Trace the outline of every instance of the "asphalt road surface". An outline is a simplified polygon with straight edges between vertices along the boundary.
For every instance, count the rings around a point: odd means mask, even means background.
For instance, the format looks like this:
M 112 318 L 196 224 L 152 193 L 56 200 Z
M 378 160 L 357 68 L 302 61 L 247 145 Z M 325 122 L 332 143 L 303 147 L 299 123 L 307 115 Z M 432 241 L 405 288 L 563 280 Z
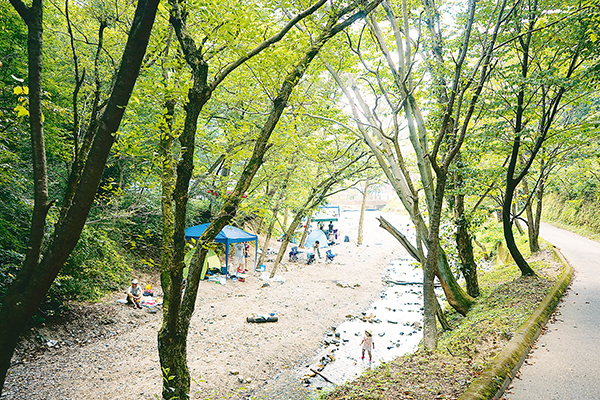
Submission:
M 578 235 L 546 224 L 542 224 L 540 235 L 559 249 L 573 267 L 575 272 L 572 284 L 559 306 L 556 321 L 548 323 L 546 333 L 540 336 L 530 357 L 520 370 L 520 377 L 513 380 L 514 387 L 505 394 L 504 398 L 512 400 L 554 399 L 577 400 L 600 399 L 600 244 Z

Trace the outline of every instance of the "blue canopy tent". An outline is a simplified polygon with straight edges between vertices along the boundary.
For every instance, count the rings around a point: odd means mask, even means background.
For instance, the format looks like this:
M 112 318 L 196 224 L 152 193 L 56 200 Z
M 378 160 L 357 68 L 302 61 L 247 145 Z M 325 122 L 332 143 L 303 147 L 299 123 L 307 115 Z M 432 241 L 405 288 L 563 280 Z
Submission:
M 308 235 L 305 242 L 305 248 L 309 248 L 309 249 L 313 247 L 315 242 L 319 240 L 319 246 L 320 248 L 324 248 L 329 247 L 327 237 L 325 233 L 321 230 L 320 229 L 316 229 L 309 233 Z
M 221 272 L 225 274 L 228 272 L 229 250 L 229 245 L 234 243 L 255 241 L 255 249 L 258 249 L 257 245 L 258 239 L 257 235 L 251 234 L 239 228 L 227 225 L 221 231 L 214 240 L 214 242 L 225 244 L 226 258 L 226 264 L 225 271 Z M 210 224 L 206 223 L 185 229 L 185 240 L 195 239 L 199 239 Z M 255 266 L 256 268 L 257 256 L 257 251 L 255 251 Z

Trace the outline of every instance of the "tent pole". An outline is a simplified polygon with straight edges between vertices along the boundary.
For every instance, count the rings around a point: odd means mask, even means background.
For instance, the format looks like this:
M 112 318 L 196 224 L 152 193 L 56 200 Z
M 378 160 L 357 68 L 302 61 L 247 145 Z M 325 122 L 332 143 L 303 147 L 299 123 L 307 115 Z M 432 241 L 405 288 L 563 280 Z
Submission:
M 229 242 L 226 238 L 225 247 L 226 245 L 226 261 L 225 274 L 223 275 L 227 275 L 229 270 L 228 270 L 229 252 Z

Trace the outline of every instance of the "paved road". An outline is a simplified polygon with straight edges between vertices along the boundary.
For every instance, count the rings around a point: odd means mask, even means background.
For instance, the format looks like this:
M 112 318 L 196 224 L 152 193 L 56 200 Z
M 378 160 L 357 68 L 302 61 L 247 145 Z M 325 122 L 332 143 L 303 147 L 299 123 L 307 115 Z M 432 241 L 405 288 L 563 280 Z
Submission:
M 528 361 L 532 365 L 524 364 L 520 371 L 520 378 L 513 381 L 514 388 L 504 397 L 511 400 L 555 399 L 576 400 L 600 399 L 600 244 L 570 232 L 542 223 L 541 236 L 560 249 L 575 270 L 572 286 L 560 304 L 556 322 L 548 324 L 546 333 L 538 339 L 537 346 Z

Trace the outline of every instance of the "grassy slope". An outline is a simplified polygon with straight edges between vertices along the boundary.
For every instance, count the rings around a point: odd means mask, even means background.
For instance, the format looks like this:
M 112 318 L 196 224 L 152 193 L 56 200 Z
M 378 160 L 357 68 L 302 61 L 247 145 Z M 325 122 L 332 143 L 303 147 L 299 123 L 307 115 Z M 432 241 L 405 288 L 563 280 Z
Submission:
M 492 271 L 479 275 L 482 294 L 477 303 L 467 316 L 463 317 L 454 312 L 449 313 L 448 317 L 454 330 L 441 334 L 437 352 L 426 352 L 421 349 L 414 353 L 405 355 L 366 373 L 358 379 L 337 388 L 321 397 L 325 399 L 456 399 L 481 372 L 511 338 L 514 333 L 537 306 L 548 292 L 562 268 L 548 249 L 529 261 L 539 277 L 521 277 L 515 265 L 497 266 Z
M 600 209 L 595 202 L 591 202 L 583 200 L 566 200 L 554 194 L 549 194 L 544 197 L 543 220 L 559 227 L 589 238 L 598 241 L 600 240 Z

